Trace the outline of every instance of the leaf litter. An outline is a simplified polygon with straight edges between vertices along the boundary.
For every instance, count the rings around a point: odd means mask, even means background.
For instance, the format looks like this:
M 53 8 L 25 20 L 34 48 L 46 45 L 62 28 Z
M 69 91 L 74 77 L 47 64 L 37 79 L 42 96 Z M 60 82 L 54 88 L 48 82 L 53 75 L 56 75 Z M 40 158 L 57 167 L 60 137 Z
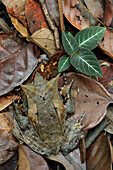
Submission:
M 106 111 L 107 107 L 112 101 L 112 93 L 111 95 L 108 87 L 108 91 L 97 81 L 89 77 L 82 74 L 71 73 L 67 74 L 66 73 L 67 85 L 64 87 L 68 87 L 73 79 L 73 83 L 69 92 L 72 100 L 75 104 L 75 111 L 74 115 L 67 115 L 67 119 L 79 120 L 85 111 L 85 116 L 83 117 L 82 124 L 85 127 L 79 131 L 83 131 L 87 130 L 91 133 L 91 129 L 96 127 L 104 118 L 107 113 Z M 29 0 L 21 2 L 12 1 L 13 3 L 9 0 L 7 1 L 3 0 L 3 3 L 7 6 L 7 10 L 9 14 L 16 29 L 24 36 L 28 38 L 33 36 L 35 44 L 43 49 L 49 56 L 53 55 L 47 63 L 43 65 L 43 73 L 41 68 L 41 66 L 37 69 L 42 76 L 46 79 L 50 79 L 58 74 L 57 67 L 58 63 L 58 59 L 62 56 L 62 52 L 55 53 L 57 52 L 53 31 L 52 33 L 48 26 L 46 18 L 42 12 L 44 20 L 39 21 L 35 15 L 37 13 L 35 7 L 31 8 L 31 12 L 29 13 L 31 2 Z M 98 18 L 102 19 L 103 16 L 103 22 L 108 28 L 104 37 L 104 41 L 100 42 L 100 46 L 104 53 L 108 54 L 112 59 L 112 31 L 111 33 L 112 25 L 112 2 L 109 0 L 107 0 L 105 9 L 103 9 L 103 2 L 99 1 L 92 2 L 86 1 L 82 1 L 83 5 L 80 4 L 79 1 L 64 1 L 64 14 L 70 23 L 80 30 L 87 27 L 91 25 L 97 25 L 99 21 Z M 110 151 L 108 142 L 107 137 L 100 135 L 99 140 L 98 138 L 96 144 L 91 146 L 92 147 L 90 152 L 86 152 L 87 159 L 86 166 L 90 169 L 93 165 L 99 168 L 104 166 L 103 156 L 104 158 L 105 156 L 107 161 L 106 166 L 111 167 L 111 162 Z M 3 64 L 2 76 L 2 80 L 5 82 L 8 76 L 4 70 L 5 66 L 9 66 L 9 62 L 12 66 L 11 58 L 8 63 L 6 62 L 8 57 L 14 52 L 13 57 L 16 59 L 14 49 L 18 51 L 24 48 L 29 49 L 29 53 L 35 56 L 29 61 L 33 61 L 33 59 L 36 64 L 36 51 L 34 55 L 34 45 L 28 43 L 27 46 L 22 42 L 17 41 L 17 45 L 13 40 L 18 38 L 9 33 L 8 36 L 13 39 L 11 41 L 7 40 L 8 38 L 4 36 L 6 40 L 5 47 L 2 47 L 2 52 L 6 54 L 1 56 L 1 60 Z M 45 2 L 45 3 L 50 15 L 50 19 L 54 20 L 56 27 L 59 27 L 59 18 L 58 3 L 54 0 L 52 4 L 47 0 Z M 4 89 L 1 90 L 1 95 L 2 95 L 12 90 L 15 86 L 19 85 L 26 80 L 31 73 L 35 68 L 34 64 L 30 69 L 29 73 L 24 74 L 23 75 L 22 81 L 14 79 L 9 81 L 7 85 L 3 86 Z M 37 112 L 38 108 L 33 100 L 28 100 L 28 115 L 30 115 L 30 120 L 33 128 L 37 126 L 39 121 L 38 119 Z M 65 168 L 70 169 L 75 169 L 74 165 L 67 163 L 64 155 L 57 159 L 58 154 L 57 156 L 54 156 L 55 161 L 59 161 L 63 164 Z M 51 42 L 48 43 L 48 37 L 45 38 L 45 43 L 43 40 L 40 44 L 41 37 L 36 38 L 34 35 L 36 35 L 44 29 L 43 35 L 50 32 Z M 59 114 L 60 113 L 59 104 L 62 98 L 58 98 L 58 93 L 57 96 L 54 100 L 53 105 L 53 110 L 57 108 Z M 58 85 L 61 89 L 65 84 L 64 77 L 60 77 Z M 96 155 L 99 155 L 99 165 L 92 155 L 97 150 Z M 50 91 L 46 91 L 45 96 L 41 94 L 44 101 L 46 96 L 47 94 L 49 99 L 51 99 Z M 62 122 L 63 123 L 65 112 L 61 112 L 63 113 L 57 115 Z M 106 152 L 107 156 L 105 154 L 100 155 L 100 148 L 100 146 L 104 146 L 102 148 L 103 152 L 107 148 Z M 10 101 L 6 102 L 6 106 L 1 104 L 1 110 L 3 109 L 11 103 L 11 98 Z M 107 81 L 106 77 L 106 83 L 110 83 L 106 86 L 111 88 L 112 84 L 112 79 Z M 21 111 L 20 118 L 26 119 L 25 125 L 27 125 L 28 121 L 22 114 L 24 113 Z M 29 156 L 24 153 L 22 159 L 23 161 L 26 156 L 29 163 Z M 40 6 L 38 10 L 41 10 L 41 6 L 36 1 L 32 1 L 35 4 Z M 16 66 L 21 63 L 21 59 L 20 55 L 16 55 L 19 57 L 19 61 Z M 108 132 L 112 134 L 112 128 L 108 127 Z M 76 89 L 80 89 L 78 95 L 75 95 Z M 14 48 L 10 47 L 10 42 L 14 43 Z M 5 120 L 2 116 L 1 118 L 1 122 Z M 26 63 L 26 57 L 22 60 Z M 34 33 L 30 36 L 28 32 Z M 21 80 L 21 70 L 19 74 Z M 48 167 L 45 162 L 46 170 Z M 2 134 L 3 134 L 8 132 L 3 131 Z M 26 72 L 24 71 L 21 66 L 22 72 Z M 9 159 L 7 155 L 5 159 Z M 61 159 L 64 160 L 64 162 L 61 162 Z M 29 165 L 28 169 L 32 168 Z M 83 7 L 86 6 L 88 10 Z M 40 26 L 42 21 L 42 28 Z M 46 106 L 48 108 L 48 101 Z M 98 12 L 97 9 L 97 5 L 98 3 Z M 51 110 L 46 108 L 47 111 Z M 22 53 L 26 53 L 27 50 Z M 35 134 L 32 131 L 31 134 Z M 71 153 L 71 159 L 73 157 Z M 93 160 L 89 160 L 90 157 Z M 38 168 L 42 170 L 42 167 Z M 51 8 L 54 6 L 56 8 Z M 101 144 L 99 146 L 99 141 Z M 93 6 L 93 9 L 90 7 Z M 110 10 L 107 9 L 109 7 Z M 72 68 L 68 71 L 72 70 Z M 11 72 L 11 76 L 13 75 Z M 18 123 L 16 126 L 18 127 Z M 17 6 L 14 5 L 17 4 Z M 108 76 L 109 79 L 109 73 Z M 44 88 L 47 89 L 47 87 Z M 36 159 L 33 160 L 36 161 Z

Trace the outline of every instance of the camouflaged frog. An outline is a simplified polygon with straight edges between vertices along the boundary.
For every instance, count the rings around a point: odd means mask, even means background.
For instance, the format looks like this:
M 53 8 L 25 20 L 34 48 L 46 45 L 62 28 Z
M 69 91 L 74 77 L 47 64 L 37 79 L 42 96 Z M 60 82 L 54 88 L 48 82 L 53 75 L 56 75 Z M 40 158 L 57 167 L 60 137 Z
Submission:
M 20 140 L 26 143 L 30 148 L 36 152 L 41 154 L 44 155 L 58 154 L 59 151 L 66 152 L 70 150 L 75 147 L 76 141 L 80 132 L 83 127 L 82 125 L 81 127 L 81 120 L 79 121 L 75 121 L 74 119 L 70 118 L 67 119 L 66 106 L 64 109 L 64 106 L 61 100 L 58 89 L 57 85 L 59 76 L 49 81 L 46 80 L 41 77 L 40 74 L 36 73 L 36 75 L 33 84 L 26 85 L 22 85 L 22 87 L 25 93 L 22 106 L 20 110 L 16 105 L 18 105 L 19 104 L 14 105 L 15 111 L 14 115 L 15 119 L 13 127 L 13 134 Z M 71 87 L 72 82 L 68 87 L 70 86 Z

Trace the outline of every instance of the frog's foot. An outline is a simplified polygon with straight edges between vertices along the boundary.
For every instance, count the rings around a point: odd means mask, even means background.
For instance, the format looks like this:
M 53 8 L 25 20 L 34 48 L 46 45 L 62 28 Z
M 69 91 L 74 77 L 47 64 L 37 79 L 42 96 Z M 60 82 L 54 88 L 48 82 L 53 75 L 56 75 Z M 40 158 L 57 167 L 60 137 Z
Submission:
M 17 123 L 16 119 L 12 129 L 14 136 L 20 141 L 21 141 L 26 144 L 34 151 L 37 153 L 44 155 L 45 155 L 49 156 L 51 153 L 51 149 L 41 141 L 38 135 L 34 132 L 32 127 L 31 127 L 29 124 L 30 128 L 29 130 L 28 128 L 22 131 L 20 127 L 19 126 L 18 121 Z
M 73 149 L 77 146 L 78 142 L 79 141 L 76 139 L 80 139 L 80 135 L 81 131 L 82 130 L 84 126 L 81 124 L 85 114 L 85 112 L 84 112 L 81 118 L 78 120 L 76 121 L 72 119 L 74 118 L 70 118 L 66 121 L 65 128 L 65 134 L 64 139 L 62 143 L 61 150 L 64 152 L 68 152 L 68 150 L 72 150 Z

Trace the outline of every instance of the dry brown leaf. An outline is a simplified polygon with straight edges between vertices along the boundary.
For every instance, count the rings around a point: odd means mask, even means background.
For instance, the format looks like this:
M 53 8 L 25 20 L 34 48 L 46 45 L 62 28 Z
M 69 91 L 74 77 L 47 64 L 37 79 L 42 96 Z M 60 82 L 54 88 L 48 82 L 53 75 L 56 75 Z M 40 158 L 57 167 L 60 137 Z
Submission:
M 41 28 L 43 29 L 38 30 L 32 34 L 32 35 L 28 37 L 28 40 L 35 43 L 36 44 L 45 51 L 48 56 L 49 56 L 57 52 L 59 50 L 56 50 L 56 48 L 54 38 L 52 31 L 50 31 L 50 30 L 46 28 Z
M 49 168 L 46 162 L 42 156 L 34 152 L 28 147 L 24 145 L 21 145 L 19 149 L 19 170 L 25 169 L 26 170 L 49 170 Z
M 40 6 L 40 3 L 37 1 L 34 0 L 30 1 L 32 0 L 27 0 L 26 6 L 25 8 L 25 12 L 27 19 L 28 26 L 31 33 L 33 33 L 38 30 L 44 27 L 44 28 L 48 28 L 47 22 L 46 21 L 42 10 Z
M 93 0 L 95 1 L 91 0 L 93 1 L 89 0 L 84 0 L 86 5 L 87 5 L 88 8 L 96 17 L 101 18 L 103 17 L 103 12 L 104 14 L 103 7 L 103 1 L 99 0 Z
M 11 129 L 13 122 L 13 113 L 11 112 L 4 112 L 0 114 L 0 137 L 7 138 L 10 140 L 14 140 L 15 142 L 15 139 L 13 135 L 12 134 Z
M 18 148 L 18 146 L 17 142 L 11 141 L 5 138 L 1 138 L 0 136 L 0 164 L 4 163 L 5 162 L 11 158 L 15 153 L 15 152 Z
M 71 95 L 73 96 L 74 92 L 74 88 L 78 87 L 79 88 L 79 92 L 77 97 L 73 100 L 75 100 L 75 110 L 74 119 L 79 119 L 83 114 L 85 111 L 85 115 L 84 118 L 82 122 L 85 126 L 84 130 L 86 130 L 90 128 L 92 128 L 101 122 L 101 120 L 105 117 L 106 113 L 106 109 L 107 107 L 113 100 L 109 92 L 98 82 L 94 79 L 85 75 L 74 73 L 70 73 L 66 74 L 67 79 L 67 83 L 70 84 L 73 78 L 74 81 L 72 85 L 72 91 Z M 59 80 L 59 87 L 62 87 L 64 82 L 63 83 L 63 78 L 62 76 Z
M 30 163 L 27 157 L 27 156 L 21 147 L 19 147 L 19 170 L 25 169 L 26 170 L 30 170 Z M 29 148 L 28 147 L 28 149 L 29 149 Z
M 21 22 L 22 23 L 27 26 L 25 12 L 24 13 L 25 10 L 26 0 L 18 0 L 20 1 L 16 0 L 11 1 L 13 0 L 2 0 L 3 4 L 5 5 L 8 12 L 10 14 L 16 18 L 18 18 Z
M 100 48 L 104 51 L 104 53 L 108 55 L 113 59 L 113 44 L 112 46 L 113 42 L 113 32 L 109 30 L 106 30 L 105 34 L 104 35 L 104 41 L 101 41 L 99 44 Z
M 103 132 L 93 143 L 89 148 L 87 151 L 87 160 L 86 164 L 87 166 L 87 170 L 91 170 L 91 169 L 95 170 L 99 169 L 97 170 L 110 170 L 112 169 L 111 156 L 110 148 L 108 140 L 106 134 L 105 136 Z
M 9 14 L 9 15 L 11 19 L 12 23 L 14 26 L 20 33 L 21 34 L 25 37 L 29 36 L 28 30 L 24 25 L 19 22 L 17 18 L 14 17 Z
M 106 117 L 107 115 L 107 119 L 108 117 L 111 121 L 104 130 L 109 133 L 112 134 L 113 134 L 113 107 L 108 107 Z
M 12 99 L 16 98 L 17 96 L 13 94 L 9 93 L 7 95 L 3 96 L 0 97 L 0 111 L 1 111 L 11 104 L 12 103 Z
M 52 155 L 48 157 L 50 160 L 53 160 L 60 163 L 64 166 L 66 170 L 76 170 L 72 164 L 59 152 L 60 153 L 56 155 Z

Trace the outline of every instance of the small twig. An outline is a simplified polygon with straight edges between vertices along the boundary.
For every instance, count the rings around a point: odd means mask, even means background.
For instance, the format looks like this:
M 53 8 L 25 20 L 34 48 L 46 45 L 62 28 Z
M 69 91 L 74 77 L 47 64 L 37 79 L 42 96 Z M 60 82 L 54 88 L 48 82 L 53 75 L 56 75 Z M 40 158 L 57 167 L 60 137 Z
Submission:
M 111 121 L 107 119 L 105 119 L 93 130 L 95 131 L 91 132 L 91 134 L 87 137 L 85 142 L 86 144 L 85 145 L 87 150 L 93 142 L 104 129 Z
M 60 15 L 60 20 L 61 32 L 65 31 L 64 30 L 64 25 L 63 14 L 62 1 L 63 0 L 58 0 L 59 9 Z
M 50 27 L 53 32 L 56 46 L 57 49 L 60 49 L 60 44 L 59 33 L 58 29 L 55 24 L 52 20 L 50 16 L 46 5 L 44 0 L 39 0 L 40 3 L 44 14 L 47 21 Z

